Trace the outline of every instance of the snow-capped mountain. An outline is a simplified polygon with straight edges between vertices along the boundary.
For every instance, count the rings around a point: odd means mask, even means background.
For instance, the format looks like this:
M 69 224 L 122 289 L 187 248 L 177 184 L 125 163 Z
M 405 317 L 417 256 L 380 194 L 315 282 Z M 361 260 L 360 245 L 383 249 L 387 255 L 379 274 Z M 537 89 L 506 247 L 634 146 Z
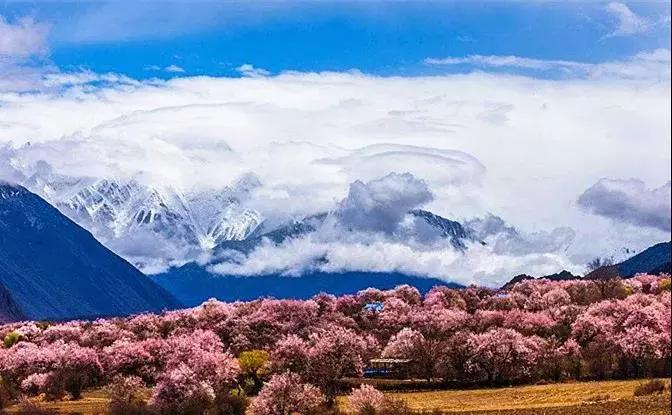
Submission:
M 191 260 L 225 241 L 243 240 L 255 230 L 262 220 L 258 213 L 242 207 L 240 199 L 255 183 L 245 180 L 233 187 L 215 190 L 185 192 L 173 186 L 147 185 L 135 179 L 91 178 L 78 178 L 59 175 L 49 171 L 38 171 L 24 182 L 25 186 L 43 197 L 67 216 L 90 231 L 100 240 L 118 253 L 142 268 L 158 259 L 166 262 Z
M 22 185 L 41 196 L 65 215 L 89 231 L 106 246 L 132 263 L 146 273 L 163 272 L 167 267 L 205 258 L 227 258 L 232 251 L 247 255 L 264 243 L 281 244 L 288 239 L 302 237 L 340 223 L 342 211 L 323 213 L 272 224 L 267 221 L 257 212 L 245 207 L 246 196 L 260 183 L 253 175 L 245 176 L 234 185 L 220 189 L 190 189 L 186 191 L 169 184 L 149 183 L 144 177 L 126 179 L 112 178 L 73 177 L 55 173 L 47 164 L 36 168 Z M 469 242 L 477 241 L 471 228 L 427 211 L 418 209 L 407 212 L 407 219 L 391 237 L 402 240 L 415 239 L 427 241 L 432 238 L 448 241 L 456 250 L 465 251 Z M 348 227 L 337 227 L 335 234 L 353 231 Z

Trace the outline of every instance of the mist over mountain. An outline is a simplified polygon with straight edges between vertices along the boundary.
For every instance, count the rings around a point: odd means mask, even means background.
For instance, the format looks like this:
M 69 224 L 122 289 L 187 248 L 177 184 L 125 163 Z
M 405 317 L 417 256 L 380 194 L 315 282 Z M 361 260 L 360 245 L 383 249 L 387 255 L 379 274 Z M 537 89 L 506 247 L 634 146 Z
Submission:
M 393 173 L 368 181 L 356 180 L 350 184 L 344 198 L 331 204 L 330 209 L 297 217 L 290 212 L 270 214 L 257 210 L 258 191 L 264 192 L 264 183 L 253 173 L 244 174 L 230 186 L 181 188 L 155 177 L 139 174 L 130 176 L 100 178 L 59 174 L 46 162 L 39 161 L 21 170 L 23 184 L 46 199 L 68 217 L 89 231 L 106 246 L 148 274 L 161 273 L 190 262 L 197 262 L 214 274 L 246 276 L 261 275 L 301 275 L 307 272 L 340 273 L 354 272 L 391 273 L 436 278 L 449 282 L 466 284 L 504 278 L 513 273 L 529 272 L 530 268 L 546 274 L 577 267 L 560 254 L 571 245 L 574 235 L 571 229 L 561 228 L 548 232 L 524 233 L 493 214 L 461 221 L 443 217 L 423 208 L 434 200 L 434 193 L 427 182 L 409 173 Z

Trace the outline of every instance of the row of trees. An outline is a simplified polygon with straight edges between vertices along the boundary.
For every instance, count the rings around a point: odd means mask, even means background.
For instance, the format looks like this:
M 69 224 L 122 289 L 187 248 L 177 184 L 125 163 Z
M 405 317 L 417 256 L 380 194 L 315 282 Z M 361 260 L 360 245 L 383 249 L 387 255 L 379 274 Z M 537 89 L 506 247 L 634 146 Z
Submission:
M 455 384 L 520 383 L 544 379 L 633 377 L 670 374 L 670 278 L 641 275 L 629 280 L 589 281 L 523 281 L 504 291 L 475 287 L 457 290 L 437 286 L 423 297 L 416 289 L 404 285 L 388 291 L 371 289 L 340 297 L 321 294 L 307 301 L 263 299 L 250 302 L 223 303 L 213 299 L 192 309 L 120 318 L 60 323 L 28 322 L 0 326 L 4 346 L 0 351 L 0 373 L 4 387 L 12 396 L 42 394 L 54 400 L 68 394 L 77 399 L 85 387 L 108 385 L 119 390 L 150 388 L 150 404 L 158 413 L 203 413 L 203 408 L 236 402 L 232 395 L 260 394 L 254 405 L 255 414 L 270 414 L 273 398 L 284 388 L 291 388 L 302 401 L 332 403 L 345 378 L 361 377 L 369 360 L 378 357 L 412 359 L 414 377 Z M 137 394 L 125 393 L 129 400 Z

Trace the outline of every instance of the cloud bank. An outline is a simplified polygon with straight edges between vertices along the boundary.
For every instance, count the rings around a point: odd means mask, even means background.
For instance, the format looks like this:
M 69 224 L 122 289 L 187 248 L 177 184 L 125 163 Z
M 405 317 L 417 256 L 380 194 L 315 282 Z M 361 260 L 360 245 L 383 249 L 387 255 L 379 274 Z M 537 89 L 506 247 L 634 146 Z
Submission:
M 29 18 L 24 18 L 9 22 L 0 14 L 0 91 L 19 91 L 33 88 L 37 84 L 39 84 L 43 69 L 42 65 L 36 67 L 32 61 L 41 59 L 46 56 L 49 50 L 47 42 L 48 27 Z
M 669 80 L 671 63 L 670 49 L 657 49 L 652 51 L 641 52 L 625 60 L 596 63 L 590 63 L 562 60 L 549 60 L 529 58 L 516 56 L 474 55 L 463 57 L 429 58 L 425 59 L 425 63 L 429 65 L 439 65 L 448 66 L 465 65 L 493 69 L 519 69 L 552 74 L 556 76 L 568 78 L 579 78 L 599 80 L 609 79 L 648 80 Z
M 431 192 L 424 181 L 417 179 L 409 173 L 401 174 L 391 173 L 385 177 L 365 183 L 358 180 L 350 185 L 348 196 L 341 204 L 339 211 L 342 224 L 347 227 L 351 227 L 363 230 L 380 231 L 388 233 L 394 232 L 405 215 L 410 211 L 431 201 L 433 197 Z
M 257 72 L 242 78 L 191 77 L 142 81 L 115 74 L 49 72 L 41 75 L 31 92 L 0 92 L 0 175 L 28 178 L 36 173 L 45 162 L 63 176 L 133 178 L 148 184 L 178 188 L 184 192 L 218 190 L 253 174 L 259 184 L 248 191 L 242 208 L 256 210 L 268 222 L 278 224 L 318 213 L 342 210 L 344 220 L 354 231 L 343 234 L 341 224 L 279 246 L 268 244 L 236 262 L 222 266 L 222 271 L 249 275 L 269 270 L 293 271 L 304 268 L 397 270 L 464 280 L 507 278 L 517 272 L 548 273 L 584 267 L 585 256 L 606 256 L 615 245 L 638 250 L 668 237 L 656 220 L 624 219 L 606 228 L 595 215 L 585 215 L 574 203 L 589 185 L 604 177 L 623 177 L 623 171 L 648 183 L 670 180 L 670 81 L 657 70 L 669 66 L 669 51 L 653 51 L 622 62 L 594 64 L 588 72 L 601 74 L 549 80 L 501 74 L 476 73 L 427 77 L 381 77 L 358 73 L 283 73 L 273 76 Z M 475 243 L 464 256 L 435 238 L 405 240 L 408 225 L 404 210 L 419 206 L 449 219 L 467 222 L 480 218 L 486 247 Z M 506 219 L 507 223 L 484 223 L 489 213 Z M 139 237 L 134 249 L 141 252 L 147 242 Z M 632 209 L 637 218 L 649 208 Z
M 324 219 L 308 221 L 316 228 L 312 232 L 292 237 L 279 244 L 268 239 L 250 253 L 227 252 L 207 267 L 211 272 L 228 275 L 251 276 L 262 274 L 280 274 L 292 276 L 314 271 L 337 273 L 352 271 L 395 272 L 420 276 L 429 276 L 463 284 L 501 285 L 512 276 L 525 272 L 540 276 L 549 274 L 558 269 L 567 269 L 579 273 L 584 267 L 573 263 L 563 254 L 575 235 L 570 229 L 557 229 L 551 232 L 523 233 L 494 216 L 470 221 L 465 224 L 466 235 L 460 237 L 465 250 L 458 248 L 450 238 L 443 237 L 438 228 L 409 212 L 421 207 L 432 199 L 432 194 L 425 182 L 408 173 L 400 174 L 392 173 L 384 177 L 367 182 L 356 181 L 351 184 L 347 196 Z
M 37 56 L 46 54 L 48 50 L 46 39 L 48 29 L 45 25 L 39 24 L 29 18 L 22 18 L 12 23 L 7 21 L 4 17 L 0 15 L 0 59 L 26 59 L 32 56 Z
M 617 23 L 615 30 L 604 37 L 630 36 L 645 32 L 650 26 L 650 22 L 646 19 L 633 12 L 626 4 L 618 2 L 610 2 L 606 7 L 606 11 L 613 16 Z
M 669 181 L 659 188 L 649 189 L 643 181 L 636 179 L 613 179 L 603 178 L 587 189 L 578 199 L 578 204 L 588 212 L 608 218 L 612 220 L 637 226 L 651 227 L 669 233 L 671 229 L 671 214 L 672 210 L 671 201 L 671 185 Z

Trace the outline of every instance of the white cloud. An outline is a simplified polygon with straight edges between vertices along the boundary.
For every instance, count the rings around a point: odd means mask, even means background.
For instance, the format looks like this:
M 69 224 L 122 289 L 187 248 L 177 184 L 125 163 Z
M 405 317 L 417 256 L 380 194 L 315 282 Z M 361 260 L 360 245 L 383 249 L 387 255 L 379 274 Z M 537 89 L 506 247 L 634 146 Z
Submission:
M 165 71 L 171 73 L 184 73 L 185 71 L 183 68 L 174 64 L 172 64 L 170 65 L 165 67 L 164 70 Z
M 638 226 L 655 228 L 668 233 L 671 229 L 671 216 L 672 212 L 671 197 L 671 185 L 669 181 L 661 187 L 649 190 L 644 182 L 638 179 L 611 179 L 603 178 L 587 189 L 578 199 L 578 204 L 588 212 L 614 220 Z
M 514 255 L 523 255 L 565 252 L 572 244 L 576 234 L 573 229 L 566 227 L 556 228 L 549 232 L 543 230 L 530 233 L 522 233 L 514 227 L 506 223 L 502 218 L 489 214 L 482 218 L 477 218 L 469 221 L 465 224 L 475 232 L 476 239 L 487 243 L 495 254 Z
M 380 231 L 391 233 L 397 229 L 404 216 L 411 210 L 420 207 L 433 199 L 433 195 L 425 182 L 416 178 L 410 173 L 399 174 L 391 173 L 384 177 L 364 183 L 358 180 L 350 184 L 348 195 L 341 203 L 339 207 L 340 220 L 345 227 L 363 230 Z
M 611 1 L 606 7 L 606 11 L 611 14 L 616 21 L 616 27 L 612 32 L 604 37 L 630 36 L 645 32 L 649 29 L 651 25 L 649 21 L 633 12 L 625 3 Z
M 48 52 L 48 48 L 46 38 L 48 30 L 47 26 L 40 24 L 29 18 L 25 18 L 19 19 L 13 23 L 8 22 L 4 17 L 0 15 L 0 60 L 9 58 L 14 59 L 26 59 L 32 56 L 39 56 L 44 55 Z
M 243 75 L 249 77 L 264 77 L 270 75 L 269 71 L 259 68 L 257 68 L 250 64 L 244 64 L 236 68 L 237 71 Z
M 477 243 L 469 245 L 465 255 L 448 246 L 435 246 L 424 248 L 409 245 L 402 242 L 379 239 L 365 242 L 347 241 L 321 240 L 319 236 L 312 235 L 305 237 L 291 240 L 281 245 L 266 244 L 238 262 L 222 262 L 208 268 L 213 272 L 222 274 L 247 276 L 276 273 L 295 275 L 310 271 L 335 272 L 358 271 L 365 270 L 375 272 L 397 272 L 421 276 L 429 276 L 463 284 L 483 284 L 489 286 L 500 286 L 513 276 L 524 273 L 540 276 L 547 275 L 563 269 L 578 273 L 583 272 L 583 267 L 572 263 L 564 256 L 553 253 L 533 253 L 520 255 L 492 253 L 492 250 Z
M 49 51 L 46 39 L 48 31 L 48 27 L 29 18 L 24 18 L 9 22 L 0 14 L 0 91 L 19 91 L 30 90 L 41 86 L 41 77 L 45 69 L 42 65 L 38 66 L 32 64 L 31 60 L 44 58 Z
M 429 65 L 444 65 L 448 66 L 461 65 L 466 65 L 490 69 L 506 69 L 529 70 L 535 72 L 545 72 L 565 78 L 576 78 L 600 80 L 609 79 L 640 80 L 670 80 L 671 54 L 670 49 L 656 49 L 656 50 L 639 53 L 626 60 L 596 63 L 590 63 L 562 60 L 551 60 L 537 59 L 514 56 L 497 56 L 471 55 L 464 57 L 428 58 L 423 61 Z
M 602 177 L 619 177 L 624 171 L 647 182 L 664 182 L 670 179 L 670 75 L 661 79 L 646 67 L 669 63 L 669 51 L 657 51 L 619 63 L 601 64 L 601 75 L 542 80 L 519 76 L 479 73 L 425 77 L 379 77 L 356 73 L 285 73 L 275 76 L 233 78 L 183 77 L 167 80 L 139 81 L 112 74 L 56 73 L 39 77 L 42 88 L 30 93 L 0 93 L 0 143 L 10 143 L 12 172 L 30 173 L 42 159 L 64 174 L 96 176 L 134 176 L 187 189 L 224 186 L 253 171 L 262 185 L 252 190 L 244 205 L 275 221 L 336 209 L 353 181 L 369 182 L 391 173 L 408 173 L 425 182 L 435 197 L 425 208 L 448 218 L 468 219 L 492 212 L 517 226 L 526 241 L 533 239 L 547 248 L 537 251 L 520 244 L 501 243 L 490 266 L 482 249 L 473 250 L 483 261 L 468 257 L 445 269 L 467 277 L 471 265 L 475 275 L 491 275 L 528 266 L 553 272 L 585 260 L 575 255 L 601 255 L 614 246 L 644 247 L 662 238 L 660 233 L 611 232 L 598 216 L 582 214 L 575 206 L 577 196 Z M 414 255 L 420 271 L 450 259 L 449 247 L 423 247 L 393 239 L 355 239 L 348 244 L 324 237 L 305 248 L 307 257 L 323 254 L 326 243 L 332 266 L 347 267 L 347 254 L 352 255 L 352 263 L 366 264 L 367 259 L 355 255 L 359 246 L 382 269 L 386 260 L 400 269 L 411 269 Z M 249 269 L 264 268 L 263 261 L 277 254 L 277 261 L 291 262 L 290 252 L 271 246 L 244 262 Z M 401 258 L 396 263 L 383 252 L 371 252 L 387 246 Z M 564 226 L 576 230 L 575 241 L 567 248 L 570 235 Z M 637 75 L 620 76 L 623 71 Z
M 512 67 L 528 69 L 547 70 L 562 67 L 570 69 L 584 69 L 591 64 L 562 60 L 546 60 L 520 57 L 516 56 L 478 55 L 470 55 L 465 57 L 431 58 L 425 59 L 425 63 L 432 65 L 458 65 L 463 64 L 476 65 L 486 67 Z

